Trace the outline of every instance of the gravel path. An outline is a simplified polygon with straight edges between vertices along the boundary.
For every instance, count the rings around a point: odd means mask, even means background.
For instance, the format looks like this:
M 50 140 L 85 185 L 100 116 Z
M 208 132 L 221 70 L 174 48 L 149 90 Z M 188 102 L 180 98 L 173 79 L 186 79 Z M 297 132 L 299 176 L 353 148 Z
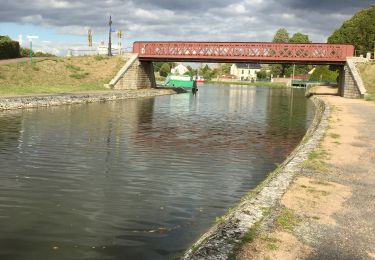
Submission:
M 330 176 L 333 181 L 349 187 L 353 195 L 344 203 L 344 209 L 335 214 L 336 225 L 328 225 L 315 231 L 315 235 L 319 234 L 319 239 L 315 240 L 313 253 L 308 259 L 375 259 L 375 104 L 361 100 L 353 100 L 336 97 L 327 97 L 326 100 L 335 107 L 332 117 L 331 129 L 328 134 L 328 140 L 325 140 L 324 146 L 331 155 L 328 163 L 334 173 Z M 341 135 L 337 139 L 338 144 L 334 144 L 330 139 L 335 134 Z

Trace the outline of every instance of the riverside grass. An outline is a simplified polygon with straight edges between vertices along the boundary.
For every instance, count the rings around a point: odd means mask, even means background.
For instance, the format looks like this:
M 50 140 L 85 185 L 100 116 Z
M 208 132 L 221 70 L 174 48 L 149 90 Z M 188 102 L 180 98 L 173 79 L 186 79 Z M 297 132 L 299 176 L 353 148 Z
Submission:
M 367 100 L 375 102 L 375 63 L 373 60 L 372 62 L 361 64 L 358 65 L 359 70 L 366 89 L 368 93 L 368 95 L 364 98 Z
M 0 95 L 49 94 L 72 92 L 95 91 L 106 90 L 103 85 L 109 82 L 126 62 L 122 57 L 112 57 L 100 56 L 100 58 L 93 56 L 81 56 L 83 57 L 51 58 L 35 61 L 31 64 L 25 61 L 16 63 L 0 65 Z

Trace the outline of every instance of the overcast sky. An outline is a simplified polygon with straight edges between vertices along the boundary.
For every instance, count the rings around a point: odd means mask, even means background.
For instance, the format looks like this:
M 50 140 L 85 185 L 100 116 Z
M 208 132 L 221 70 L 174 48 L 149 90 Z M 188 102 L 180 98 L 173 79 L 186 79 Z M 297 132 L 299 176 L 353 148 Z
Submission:
M 41 38 L 35 43 L 41 48 L 45 48 L 56 52 L 69 46 L 87 46 L 86 36 L 88 27 L 94 30 L 94 42 L 99 42 L 106 39 L 108 16 L 112 14 L 115 29 L 122 29 L 125 33 L 124 45 L 129 47 L 134 40 L 185 40 L 208 41 L 214 40 L 225 41 L 270 41 L 278 28 L 283 27 L 287 28 L 290 33 L 301 32 L 309 35 L 313 42 L 325 42 L 328 36 L 346 20 L 350 18 L 356 11 L 374 4 L 374 0 L 230 0 L 132 0 L 31 0 L 0 0 L 0 35 L 6 34 L 16 39 L 19 34 L 27 35 L 36 34 Z

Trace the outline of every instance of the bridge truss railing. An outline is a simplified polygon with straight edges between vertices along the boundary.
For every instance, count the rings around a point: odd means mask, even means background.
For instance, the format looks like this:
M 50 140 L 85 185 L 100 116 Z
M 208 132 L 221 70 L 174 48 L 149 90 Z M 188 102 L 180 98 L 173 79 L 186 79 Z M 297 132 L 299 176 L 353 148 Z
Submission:
M 354 56 L 354 46 L 350 45 L 328 44 L 296 44 L 274 43 L 256 43 L 234 42 L 135 42 L 133 45 L 133 52 L 138 53 L 140 60 L 164 60 L 187 61 L 235 62 L 252 62 L 275 63 L 290 63 L 341 64 L 345 63 L 347 57 Z

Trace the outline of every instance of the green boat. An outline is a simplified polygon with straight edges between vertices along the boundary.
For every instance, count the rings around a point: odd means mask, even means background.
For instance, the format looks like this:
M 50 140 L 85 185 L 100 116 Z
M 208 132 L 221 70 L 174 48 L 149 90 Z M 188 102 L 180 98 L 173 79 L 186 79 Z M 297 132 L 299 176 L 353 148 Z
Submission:
M 197 89 L 196 82 L 196 81 L 191 78 L 193 77 L 187 76 L 183 76 L 169 75 L 166 80 L 165 83 L 166 86 L 171 87 L 181 88 L 192 89 L 192 90 Z

